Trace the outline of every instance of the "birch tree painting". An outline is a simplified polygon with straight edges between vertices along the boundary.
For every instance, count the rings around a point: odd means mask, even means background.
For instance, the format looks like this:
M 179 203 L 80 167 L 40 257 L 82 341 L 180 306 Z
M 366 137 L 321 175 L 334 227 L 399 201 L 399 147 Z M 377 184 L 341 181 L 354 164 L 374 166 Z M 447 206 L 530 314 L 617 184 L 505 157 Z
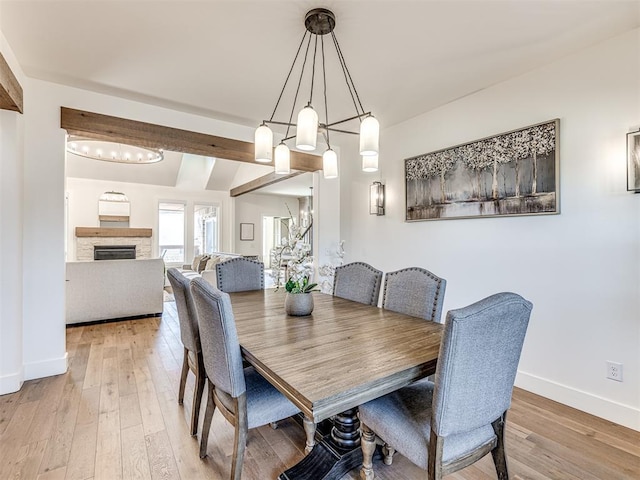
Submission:
M 550 121 L 457 146 L 405 159 L 406 203 L 406 221 L 492 216 L 558 213 L 559 119 Z M 640 174 L 640 157 L 636 162 Z

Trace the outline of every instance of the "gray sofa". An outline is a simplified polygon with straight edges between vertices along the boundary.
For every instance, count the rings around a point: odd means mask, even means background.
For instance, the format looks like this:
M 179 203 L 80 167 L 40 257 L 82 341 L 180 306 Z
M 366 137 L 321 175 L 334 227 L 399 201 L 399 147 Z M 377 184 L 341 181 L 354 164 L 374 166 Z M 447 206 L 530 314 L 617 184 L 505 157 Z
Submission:
M 66 323 L 68 324 L 163 313 L 164 263 L 162 259 L 154 259 L 66 262 Z

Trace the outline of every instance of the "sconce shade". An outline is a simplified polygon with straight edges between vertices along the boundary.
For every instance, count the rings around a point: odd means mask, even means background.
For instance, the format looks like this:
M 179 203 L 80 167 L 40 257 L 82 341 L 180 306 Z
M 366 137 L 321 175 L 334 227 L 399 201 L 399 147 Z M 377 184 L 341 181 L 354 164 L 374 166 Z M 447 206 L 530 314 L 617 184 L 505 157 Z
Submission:
M 370 187 L 370 198 L 369 202 L 370 210 L 370 214 L 380 216 L 385 214 L 385 186 L 380 182 L 374 182 Z
M 370 155 L 362 156 L 362 170 L 365 172 L 374 172 L 378 171 L 378 154 L 374 155 Z
M 263 163 L 269 163 L 272 161 L 273 149 L 273 135 L 271 129 L 266 124 L 262 124 L 255 130 L 255 161 Z
M 275 148 L 275 174 L 290 174 L 290 151 L 288 147 L 282 142 Z
M 377 119 L 370 115 L 363 119 L 360 126 L 360 154 L 364 156 L 374 155 L 378 154 L 379 146 L 379 123 Z
M 325 179 L 329 179 L 338 177 L 337 155 L 334 150 L 329 149 L 324 152 L 323 157 L 323 170 Z
M 318 127 L 318 115 L 311 105 L 309 104 L 299 112 L 297 119 L 296 134 L 296 147 L 302 150 L 309 151 L 313 151 L 316 147 Z

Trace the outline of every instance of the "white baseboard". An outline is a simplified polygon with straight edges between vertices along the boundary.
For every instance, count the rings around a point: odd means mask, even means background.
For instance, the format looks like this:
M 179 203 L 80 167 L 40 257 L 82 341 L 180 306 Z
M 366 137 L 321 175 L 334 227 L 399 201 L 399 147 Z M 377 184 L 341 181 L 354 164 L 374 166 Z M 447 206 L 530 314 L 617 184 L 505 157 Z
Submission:
M 24 379 L 23 369 L 20 369 L 19 371 L 13 374 L 8 375 L 0 376 L 0 395 L 3 395 L 19 391 L 23 383 Z
M 635 430 L 640 431 L 640 409 L 629 405 L 621 404 L 599 396 L 563 385 L 522 371 L 518 371 L 515 384 L 518 387 L 531 392 L 618 424 Z
M 68 366 L 68 353 L 65 352 L 64 356 L 60 358 L 51 359 L 39 362 L 30 363 L 24 365 L 24 380 L 30 380 L 66 373 Z

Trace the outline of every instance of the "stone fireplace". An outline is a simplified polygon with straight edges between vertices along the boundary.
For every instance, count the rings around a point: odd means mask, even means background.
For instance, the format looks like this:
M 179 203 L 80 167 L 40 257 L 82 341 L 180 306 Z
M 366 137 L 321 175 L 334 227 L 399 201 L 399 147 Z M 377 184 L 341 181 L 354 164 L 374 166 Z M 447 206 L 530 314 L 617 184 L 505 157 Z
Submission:
M 94 260 L 94 252 L 97 247 L 115 247 L 114 251 L 124 247 L 135 248 L 135 258 L 140 259 L 152 258 L 152 229 L 142 228 L 115 228 L 93 227 L 76 227 L 76 260 L 81 261 L 90 261 Z

